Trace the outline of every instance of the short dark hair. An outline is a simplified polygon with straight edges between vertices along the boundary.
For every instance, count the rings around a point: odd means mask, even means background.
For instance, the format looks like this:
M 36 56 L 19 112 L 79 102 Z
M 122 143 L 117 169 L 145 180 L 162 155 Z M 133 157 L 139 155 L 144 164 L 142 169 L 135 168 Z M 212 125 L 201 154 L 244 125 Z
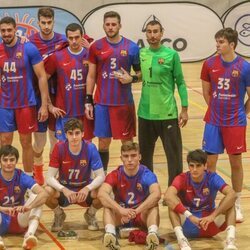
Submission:
M 160 27 L 160 29 L 161 33 L 164 29 L 162 25 L 159 21 L 155 20 L 153 20 L 149 21 L 146 25 L 146 27 L 145 31 L 147 31 L 147 28 L 150 24 L 151 26 L 155 25 L 159 25 Z
M 39 21 L 41 16 L 54 19 L 55 13 L 54 15 L 54 10 L 52 8 L 48 7 L 42 7 L 38 9 L 38 12 L 37 15 Z
M 15 156 L 17 162 L 19 158 L 19 153 L 17 149 L 18 148 L 13 147 L 15 146 L 9 145 L 5 145 L 1 147 L 0 150 L 0 158 L 1 160 L 2 156 L 7 156 L 12 155 L 10 156 Z
M 79 30 L 81 35 L 83 34 L 83 31 L 82 26 L 77 23 L 72 23 L 68 25 L 67 26 L 65 30 L 65 33 L 67 37 L 67 32 L 70 31 L 75 31 Z
M 191 162 L 195 162 L 200 163 L 205 165 L 207 162 L 207 155 L 204 151 L 200 149 L 195 149 L 197 150 L 189 151 L 187 155 L 187 160 L 188 164 Z
M 104 19 L 103 19 L 105 23 L 105 19 L 110 18 L 117 18 L 120 24 L 121 22 L 121 17 L 119 13 L 114 11 L 109 11 L 104 14 Z
M 3 17 L 0 21 L 0 25 L 5 24 L 11 24 L 15 27 L 14 28 L 16 27 L 16 22 L 14 18 L 9 16 L 5 16 L 7 17 Z
M 69 130 L 80 129 L 83 133 L 83 126 L 82 121 L 79 120 L 75 118 L 70 118 L 64 125 L 64 131 L 66 134 Z
M 216 32 L 215 37 L 215 39 L 222 38 L 222 37 L 226 39 L 229 43 L 233 42 L 234 44 L 234 48 L 236 48 L 238 41 L 238 33 L 237 31 L 232 29 L 233 28 L 227 27 L 229 28 L 224 28 Z
M 124 152 L 131 151 L 129 150 L 134 150 L 140 152 L 139 145 L 138 143 L 130 141 L 128 141 L 124 143 L 121 147 L 121 153 Z

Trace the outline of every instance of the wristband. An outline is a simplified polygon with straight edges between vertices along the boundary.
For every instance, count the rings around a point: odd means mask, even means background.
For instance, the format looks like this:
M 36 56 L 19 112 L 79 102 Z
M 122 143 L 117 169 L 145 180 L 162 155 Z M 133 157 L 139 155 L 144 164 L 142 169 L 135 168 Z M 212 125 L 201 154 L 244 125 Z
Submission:
M 135 83 L 138 82 L 139 79 L 137 75 L 131 75 L 132 79 L 131 83 Z
M 87 94 L 85 99 L 85 103 L 88 104 L 92 104 L 93 106 L 93 95 L 89 94 Z
M 187 219 L 188 218 L 193 214 L 188 210 L 187 209 L 184 213 L 184 215 Z
M 185 214 L 183 213 L 187 210 L 181 202 L 179 203 L 178 203 L 174 209 L 174 212 L 181 214 Z

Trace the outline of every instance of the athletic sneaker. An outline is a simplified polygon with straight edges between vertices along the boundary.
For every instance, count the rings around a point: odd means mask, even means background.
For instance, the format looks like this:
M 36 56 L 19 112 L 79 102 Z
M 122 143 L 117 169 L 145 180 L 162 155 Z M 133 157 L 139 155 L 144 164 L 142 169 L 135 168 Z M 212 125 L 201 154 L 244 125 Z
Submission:
M 187 239 L 187 237 L 186 239 L 185 237 L 181 239 L 178 243 L 181 250 L 191 250 L 191 247 Z
M 54 219 L 53 224 L 51 228 L 52 233 L 53 232 L 57 232 L 61 230 L 62 230 L 64 221 L 65 221 L 66 217 L 66 214 L 65 213 L 61 208 L 62 212 L 63 213 L 58 214 L 54 214 Z
M 33 168 L 33 172 L 34 178 L 37 183 L 42 186 L 44 183 L 43 169 L 43 165 L 34 165 Z
M 104 247 L 110 250 L 120 250 L 120 246 L 118 241 L 116 235 L 115 235 L 111 233 L 105 233 L 104 236 L 103 241 Z
M 2 237 L 0 237 L 0 250 L 5 250 L 6 249 L 3 241 Z
M 235 245 L 235 239 L 233 238 L 228 238 L 226 241 L 224 250 L 237 250 L 238 249 Z
M 241 210 L 241 206 L 239 205 L 235 205 L 236 217 L 236 223 L 242 223 L 244 220 L 243 215 Z
M 88 208 L 87 210 L 84 214 L 84 218 L 86 222 L 88 225 L 88 230 L 92 231 L 96 231 L 99 230 L 98 222 L 95 216 L 96 215 L 90 215 L 88 212 Z
M 157 248 L 159 244 L 159 239 L 156 233 L 155 232 L 151 232 L 147 234 L 146 241 L 146 250 L 153 250 L 157 249 Z
M 23 249 L 28 250 L 34 249 L 37 246 L 38 242 L 37 237 L 31 234 L 24 237 L 23 246 L 22 244 Z

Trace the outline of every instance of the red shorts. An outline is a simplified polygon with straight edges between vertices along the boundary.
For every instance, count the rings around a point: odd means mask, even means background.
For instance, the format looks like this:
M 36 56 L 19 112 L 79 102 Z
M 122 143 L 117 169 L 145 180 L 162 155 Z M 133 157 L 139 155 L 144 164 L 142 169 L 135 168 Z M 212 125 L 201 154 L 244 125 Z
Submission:
M 135 108 L 134 104 L 125 105 L 121 106 L 109 106 L 96 104 L 95 109 L 95 130 L 94 132 L 95 136 L 103 138 L 107 137 L 109 138 L 113 137 L 113 139 L 127 140 L 131 139 L 136 136 L 136 121 Z
M 27 229 L 28 228 L 23 228 L 18 224 L 18 220 L 17 218 L 18 214 L 13 217 L 11 217 L 10 224 L 8 229 L 8 233 L 15 234 L 19 234 L 24 233 Z
M 137 217 L 131 220 L 127 223 L 124 225 L 122 226 L 127 227 L 134 227 L 143 228 L 147 228 L 147 226 L 143 221 L 141 217 L 141 213 L 140 213 L 135 216 Z

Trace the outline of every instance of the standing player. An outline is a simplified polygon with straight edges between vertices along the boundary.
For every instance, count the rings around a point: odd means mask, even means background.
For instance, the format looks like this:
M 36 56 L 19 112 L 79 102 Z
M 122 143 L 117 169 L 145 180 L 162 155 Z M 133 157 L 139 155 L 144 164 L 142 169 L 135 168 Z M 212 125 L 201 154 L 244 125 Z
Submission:
M 81 121 L 72 117 L 66 122 L 64 127 L 67 140 L 64 142 L 58 142 L 55 146 L 52 153 L 48 169 L 46 190 L 48 191 L 50 197 L 46 203 L 50 208 L 54 210 L 54 222 L 51 230 L 54 232 L 60 231 L 63 227 L 63 223 L 66 217 L 66 215 L 61 207 L 65 207 L 71 204 L 78 204 L 84 207 L 89 206 L 84 215 L 89 230 L 98 230 L 99 228 L 95 215 L 97 210 L 101 207 L 99 200 L 97 200 L 97 189 L 103 182 L 105 177 L 100 157 L 94 144 L 86 141 L 82 140 L 83 134 L 83 127 Z M 93 173 L 94 179 L 91 178 Z M 57 179 L 57 173 L 59 176 Z
M 209 172 L 206 170 L 207 166 L 207 154 L 201 150 L 195 150 L 188 153 L 187 159 L 189 170 L 188 172 L 178 175 L 174 180 L 172 184 L 167 190 L 164 198 L 169 208 L 169 216 L 173 227 L 181 250 L 191 250 L 191 248 L 186 237 L 190 237 L 194 238 L 201 237 L 211 237 L 226 229 L 227 233 L 226 244 L 224 250 L 233 250 L 237 249 L 234 243 L 235 239 L 235 209 L 234 204 L 236 196 L 234 190 L 228 185 L 224 181 L 220 176 L 213 172 Z M 215 199 L 218 191 L 225 195 L 216 208 L 215 206 Z
M 184 127 L 187 123 L 188 117 L 187 111 L 188 107 L 187 92 L 179 56 L 176 51 L 161 44 L 161 40 L 163 35 L 163 27 L 158 21 L 154 20 L 148 23 L 146 27 L 146 35 L 149 46 L 140 50 L 140 57 L 142 73 L 142 91 L 138 111 L 138 115 L 139 119 L 138 123 L 139 143 L 141 151 L 143 164 L 153 171 L 153 156 L 156 141 L 160 136 L 168 163 L 168 184 L 171 184 L 175 176 L 181 173 L 183 168 L 182 157 L 182 141 L 180 127 Z M 178 111 L 176 101 L 174 94 L 176 85 L 181 101 L 181 110 L 178 116 Z
M 0 150 L 0 163 L 1 167 L 0 172 L 0 187 L 1 191 L 0 196 L 0 234 L 1 236 L 7 233 L 16 234 L 26 232 L 24 238 L 23 245 L 23 249 L 33 249 L 37 244 L 37 239 L 35 236 L 42 210 L 42 206 L 45 202 L 48 196 L 44 189 L 37 184 L 35 182 L 31 177 L 27 175 L 21 170 L 16 168 L 16 166 L 19 156 L 18 150 L 10 145 L 4 145 Z M 6 249 L 2 238 L 0 236 L 0 249 Z M 28 188 L 30 189 L 29 198 L 25 203 L 25 194 Z
M 53 54 L 55 51 L 60 50 L 68 45 L 66 37 L 64 35 L 57 33 L 53 31 L 54 25 L 54 9 L 47 7 L 43 7 L 38 9 L 38 24 L 40 31 L 30 36 L 29 39 L 33 44 L 35 44 L 43 58 L 45 62 L 49 55 Z M 46 144 L 47 137 L 46 133 L 48 124 L 49 123 L 50 152 L 51 153 L 56 142 L 55 133 L 55 119 L 53 115 L 49 113 L 49 120 L 42 122 L 38 122 L 38 131 L 34 133 L 34 141 L 33 145 L 34 155 L 34 164 L 33 168 L 35 180 L 42 186 L 44 182 L 43 171 L 43 151 Z M 49 85 L 50 98 L 54 104 L 54 102 L 56 76 L 54 76 L 48 81 Z M 39 90 L 37 88 L 36 93 L 37 105 L 37 109 L 39 109 L 41 104 L 41 98 Z M 35 85 L 36 88 L 36 82 Z
M 206 122 L 204 131 L 203 142 L 203 148 L 208 154 L 208 167 L 210 171 L 216 171 L 216 165 L 218 158 L 218 154 L 222 154 L 225 147 L 228 154 L 231 167 L 231 171 L 232 185 L 237 195 L 236 204 L 236 222 L 243 222 L 243 217 L 240 204 L 240 198 L 242 189 L 243 181 L 242 153 L 246 151 L 246 113 L 250 111 L 250 67 L 249 63 L 235 53 L 235 47 L 237 46 L 238 38 L 237 31 L 230 28 L 224 28 L 215 34 L 216 45 L 218 54 L 206 60 L 203 65 L 201 75 L 203 91 L 203 95 L 208 107 L 204 120 Z M 247 91 L 248 99 L 244 107 L 244 99 Z
M 70 46 L 60 51 L 58 51 L 48 58 L 46 65 L 46 69 L 48 77 L 56 73 L 57 77 L 56 83 L 57 91 L 55 97 L 55 107 L 50 107 L 51 112 L 57 117 L 56 122 L 56 137 L 60 140 L 65 140 L 66 138 L 64 131 L 64 123 L 70 118 L 74 117 L 82 120 L 84 127 L 84 139 L 93 139 L 93 121 L 86 119 L 84 113 L 84 107 L 86 92 L 86 80 L 88 69 L 88 51 L 81 46 L 83 30 L 81 26 L 76 23 L 71 23 L 66 28 L 66 35 Z
M 160 187 L 157 181 L 157 177 L 149 169 L 142 165 L 140 163 L 141 156 L 139 152 L 139 147 L 137 143 L 127 142 L 121 146 L 121 159 L 123 164 L 106 176 L 105 183 L 103 183 L 98 193 L 98 197 L 101 201 L 104 207 L 104 216 L 103 214 L 105 228 L 104 243 L 105 247 L 111 250 L 119 250 L 120 246 L 116 237 L 116 227 L 122 225 L 127 226 L 148 228 L 148 234 L 146 240 L 147 245 L 146 249 L 151 250 L 156 249 L 159 244 L 157 233 L 159 225 L 159 213 L 158 202 L 161 197 Z M 110 196 L 113 191 L 115 201 Z
M 86 114 L 89 119 L 94 119 L 93 101 L 92 96 L 96 82 L 95 101 L 95 128 L 94 133 L 99 139 L 99 152 L 106 172 L 109 160 L 109 147 L 111 142 L 111 138 L 115 139 L 119 139 L 123 142 L 134 139 L 136 131 L 135 110 L 131 87 L 131 82 L 137 82 L 140 69 L 139 58 L 139 49 L 137 45 L 119 34 L 121 27 L 121 20 L 120 16 L 117 12 L 111 11 L 104 14 L 104 21 L 103 28 L 107 36 L 94 42 L 90 48 L 89 63 L 89 71 L 87 79 Z M 126 72 L 130 72 L 132 66 L 137 75 L 131 76 Z
M 32 175 L 33 158 L 32 139 L 32 132 L 37 131 L 37 116 L 35 92 L 33 86 L 33 75 L 35 74 L 38 80 L 39 89 L 41 94 L 41 106 L 38 112 L 38 121 L 43 122 L 48 118 L 47 104 L 48 96 L 48 85 L 43 62 L 38 50 L 32 43 L 20 43 L 20 39 L 15 35 L 16 29 L 16 21 L 11 17 L 3 17 L 0 22 L 0 30 L 3 42 L 0 46 L 0 66 L 1 80 L 0 103 L 0 136 L 2 145 L 11 144 L 13 139 L 13 131 L 18 130 L 21 144 L 23 150 L 22 154 L 24 169 L 27 174 Z

